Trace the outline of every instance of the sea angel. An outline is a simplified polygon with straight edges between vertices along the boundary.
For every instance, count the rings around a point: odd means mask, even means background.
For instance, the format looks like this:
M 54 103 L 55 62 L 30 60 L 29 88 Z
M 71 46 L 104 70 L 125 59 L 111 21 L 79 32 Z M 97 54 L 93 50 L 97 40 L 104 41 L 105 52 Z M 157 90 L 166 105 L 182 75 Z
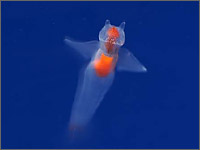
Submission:
M 122 22 L 119 27 L 110 24 L 110 20 L 106 20 L 105 25 L 102 29 L 99 34 L 99 41 L 80 42 L 74 41 L 68 38 L 65 39 L 65 43 L 80 53 L 84 57 L 90 60 L 87 66 L 83 71 L 80 77 L 72 109 L 71 114 L 69 125 L 69 130 L 74 130 L 82 128 L 89 122 L 95 113 L 96 110 L 100 104 L 104 97 L 106 93 L 109 89 L 113 81 L 115 72 L 115 67 L 119 71 L 144 72 L 148 71 L 134 56 L 129 50 L 121 47 L 125 41 L 125 34 L 124 32 L 125 22 Z

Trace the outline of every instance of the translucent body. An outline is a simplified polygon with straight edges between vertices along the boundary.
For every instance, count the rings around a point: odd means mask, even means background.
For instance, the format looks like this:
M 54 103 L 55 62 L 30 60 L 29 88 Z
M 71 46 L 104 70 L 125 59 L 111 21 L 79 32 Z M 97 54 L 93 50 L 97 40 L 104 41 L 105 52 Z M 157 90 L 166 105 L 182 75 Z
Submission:
M 103 99 L 106 93 L 109 89 L 113 81 L 115 69 L 117 66 L 117 70 L 122 71 L 141 72 L 145 72 L 146 68 L 141 64 L 129 50 L 120 47 L 124 44 L 125 40 L 124 28 L 125 24 L 124 22 L 118 27 L 112 26 L 108 20 L 107 20 L 102 30 L 100 31 L 99 36 L 100 41 L 80 42 L 73 41 L 68 38 L 65 39 L 66 44 L 70 46 L 87 59 L 90 59 L 90 63 L 87 66 L 82 72 L 79 78 L 79 81 L 72 110 L 69 124 L 70 130 L 73 130 L 83 128 L 92 118 L 96 110 Z
M 94 114 L 100 103 L 103 100 L 104 96 L 108 90 L 112 83 L 114 78 L 114 72 L 111 73 L 107 76 L 103 78 L 100 78 L 97 76 L 93 66 L 94 65 L 92 61 L 87 67 L 83 73 L 83 77 L 79 83 L 72 110 L 70 121 L 70 129 L 77 128 L 81 128 L 85 126 L 90 120 Z

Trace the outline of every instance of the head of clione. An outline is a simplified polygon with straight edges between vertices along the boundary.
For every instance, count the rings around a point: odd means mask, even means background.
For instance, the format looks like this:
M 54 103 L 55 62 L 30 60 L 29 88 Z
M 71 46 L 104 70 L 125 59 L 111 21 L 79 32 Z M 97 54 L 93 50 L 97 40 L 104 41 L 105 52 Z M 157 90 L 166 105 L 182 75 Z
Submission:
M 110 53 L 114 52 L 114 50 L 120 47 L 124 44 L 125 40 L 125 35 L 124 30 L 125 26 L 125 22 L 122 22 L 119 27 L 117 27 L 113 25 L 111 25 L 109 20 L 106 20 L 104 27 L 102 29 L 99 34 L 99 38 L 100 42 L 104 44 L 105 48 L 106 48 L 108 53 Z

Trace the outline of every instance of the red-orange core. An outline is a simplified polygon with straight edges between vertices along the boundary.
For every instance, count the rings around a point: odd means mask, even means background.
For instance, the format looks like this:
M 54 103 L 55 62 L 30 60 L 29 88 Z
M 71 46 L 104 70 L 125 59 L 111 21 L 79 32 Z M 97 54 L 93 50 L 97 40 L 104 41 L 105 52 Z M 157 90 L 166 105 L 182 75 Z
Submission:
M 99 59 L 95 60 L 94 62 L 94 66 L 96 73 L 99 77 L 104 77 L 108 75 L 112 70 L 112 67 L 113 57 L 109 57 L 105 55 L 104 56 L 103 52 Z
M 118 38 L 119 36 L 119 32 L 117 28 L 115 27 L 110 27 L 112 28 L 108 29 L 107 33 L 109 37 Z

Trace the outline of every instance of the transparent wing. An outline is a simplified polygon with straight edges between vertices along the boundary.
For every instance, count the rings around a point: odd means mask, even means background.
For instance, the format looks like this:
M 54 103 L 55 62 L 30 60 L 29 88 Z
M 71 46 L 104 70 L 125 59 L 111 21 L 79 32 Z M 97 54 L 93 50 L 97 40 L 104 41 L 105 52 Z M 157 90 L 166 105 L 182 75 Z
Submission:
M 68 37 L 66 37 L 64 41 L 66 44 L 75 50 L 85 58 L 87 59 L 92 57 L 99 48 L 99 41 L 94 40 L 96 41 L 81 42 L 75 41 L 71 39 Z
M 120 48 L 119 50 L 119 54 L 117 66 L 117 70 L 120 71 L 124 71 L 139 72 L 146 72 L 147 70 L 139 61 L 128 49 L 124 48 Z

